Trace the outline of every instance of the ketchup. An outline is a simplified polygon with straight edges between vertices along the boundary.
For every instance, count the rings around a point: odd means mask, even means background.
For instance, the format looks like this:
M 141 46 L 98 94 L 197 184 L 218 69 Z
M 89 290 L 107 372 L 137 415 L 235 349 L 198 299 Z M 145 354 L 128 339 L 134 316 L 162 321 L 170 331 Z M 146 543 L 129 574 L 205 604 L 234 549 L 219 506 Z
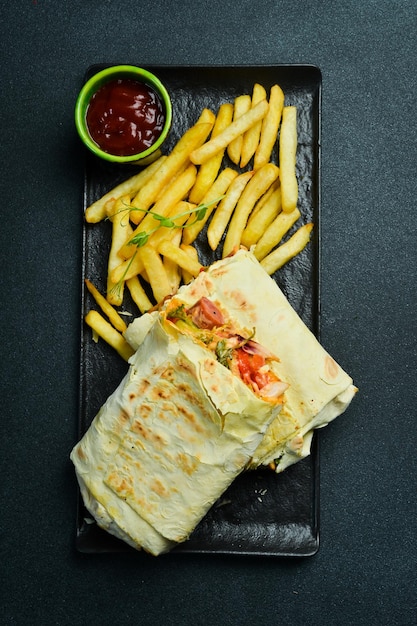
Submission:
M 155 91 L 147 85 L 130 79 L 118 79 L 104 84 L 92 97 L 86 113 L 86 121 L 91 137 L 103 151 L 118 156 L 128 156 L 137 154 L 146 150 L 157 140 L 162 131 L 165 119 L 164 108 L 161 100 Z

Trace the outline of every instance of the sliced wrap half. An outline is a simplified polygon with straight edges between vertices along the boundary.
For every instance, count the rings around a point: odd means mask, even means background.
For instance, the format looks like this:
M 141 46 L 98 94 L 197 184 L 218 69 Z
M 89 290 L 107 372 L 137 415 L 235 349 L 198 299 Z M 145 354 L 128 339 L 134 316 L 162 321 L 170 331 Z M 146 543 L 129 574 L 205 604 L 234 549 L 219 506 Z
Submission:
M 101 527 L 135 547 L 142 547 L 154 555 L 165 552 L 186 539 L 209 509 L 250 461 L 268 426 L 281 410 L 281 402 L 264 400 L 214 357 L 213 352 L 166 322 L 163 315 L 157 314 L 150 318 L 145 316 L 137 331 L 140 336 L 140 345 L 131 359 L 128 373 L 98 413 L 87 432 L 71 453 L 85 505 Z
M 352 379 L 336 362 L 320 344 L 292 307 L 276 283 L 264 270 L 251 252 L 241 249 L 236 254 L 215 263 L 188 285 L 181 287 L 175 297 L 190 307 L 204 297 L 209 298 L 239 326 L 254 329 L 253 339 L 270 349 L 279 359 L 273 366 L 282 381 L 288 383 L 283 408 L 269 426 L 263 439 L 254 453 L 249 466 L 253 468 L 274 463 L 277 473 L 310 454 L 313 431 L 327 424 L 345 411 L 357 391 Z M 133 322 L 126 332 L 126 338 L 134 347 L 138 346 L 158 315 L 152 312 Z M 163 309 L 169 307 L 169 302 L 163 305 Z
M 202 518 L 241 471 L 275 462 L 277 472 L 308 455 L 313 431 L 327 424 L 345 410 L 357 390 L 351 378 L 322 347 L 290 305 L 282 292 L 249 251 L 241 250 L 234 255 L 215 263 L 156 310 L 140 317 L 129 326 L 125 336 L 136 351 L 131 359 L 128 373 L 101 409 L 87 432 L 71 453 L 85 505 L 101 527 L 130 544 L 156 555 L 168 551 L 188 537 Z M 267 360 L 254 375 L 236 364 L 235 355 L 247 350 L 256 350 L 260 347 Z M 200 302 L 210 301 L 226 322 L 200 333 Z M 276 387 L 276 381 L 283 381 L 284 394 L 271 400 L 265 390 Z M 222 333 L 226 336 L 225 350 L 218 350 Z M 181 319 L 180 310 L 187 314 Z

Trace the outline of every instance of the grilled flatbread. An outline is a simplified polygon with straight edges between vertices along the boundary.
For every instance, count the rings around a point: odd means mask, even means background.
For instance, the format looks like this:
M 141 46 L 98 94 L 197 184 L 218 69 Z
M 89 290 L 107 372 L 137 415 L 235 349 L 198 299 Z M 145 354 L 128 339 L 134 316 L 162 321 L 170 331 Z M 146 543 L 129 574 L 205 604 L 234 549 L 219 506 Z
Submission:
M 251 468 L 275 463 L 277 473 L 309 454 L 314 430 L 323 427 L 345 411 L 357 391 L 352 379 L 336 362 L 320 344 L 292 307 L 274 280 L 265 272 L 251 252 L 241 249 L 236 254 L 213 264 L 207 271 L 203 272 L 189 285 L 181 287 L 175 297 L 190 307 L 203 296 L 209 298 L 227 313 L 237 326 L 255 329 L 253 338 L 279 358 L 273 367 L 280 379 L 288 383 L 283 408 L 268 428 L 265 436 L 255 452 L 250 463 Z M 140 318 L 132 323 L 124 336 L 136 348 L 153 322 L 153 314 L 148 314 L 144 319 Z M 169 306 L 169 301 L 162 308 Z
M 131 361 L 127 375 L 99 412 L 87 432 L 71 453 L 85 504 L 100 526 L 136 547 L 142 547 L 154 555 L 170 550 L 176 543 L 184 541 L 213 504 L 247 465 L 270 423 L 281 410 L 281 400 L 272 401 L 263 399 L 214 357 L 213 352 L 159 316 L 149 328 Z
M 309 454 L 312 435 L 315 429 L 324 426 L 344 411 L 357 391 L 352 380 L 322 347 L 289 304 L 281 291 L 250 252 L 240 249 L 236 254 L 215 263 L 156 310 L 135 320 L 125 332 L 125 337 L 136 351 L 130 360 L 129 371 L 94 419 L 92 424 L 71 454 L 85 504 L 100 526 L 136 548 L 142 548 L 155 555 L 171 550 L 177 543 L 185 541 L 213 504 L 242 470 L 275 462 L 278 472 Z

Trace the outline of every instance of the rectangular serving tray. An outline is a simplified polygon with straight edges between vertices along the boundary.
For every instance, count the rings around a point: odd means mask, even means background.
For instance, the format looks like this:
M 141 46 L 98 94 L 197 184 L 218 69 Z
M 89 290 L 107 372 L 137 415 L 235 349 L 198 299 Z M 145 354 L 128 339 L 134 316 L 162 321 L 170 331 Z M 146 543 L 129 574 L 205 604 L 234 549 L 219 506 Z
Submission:
M 209 67 L 193 66 L 148 66 L 167 86 L 173 103 L 173 124 L 163 152 L 169 152 L 180 137 L 197 119 L 204 106 L 216 112 L 221 102 L 231 102 L 240 94 L 251 93 L 255 82 L 262 84 L 268 91 L 277 82 L 285 92 L 285 104 L 297 106 L 298 133 L 297 170 L 301 223 L 314 222 L 313 237 L 307 248 L 273 276 L 293 307 L 315 335 L 319 337 L 319 292 L 320 129 L 321 111 L 321 73 L 317 67 L 310 65 L 262 65 L 258 66 Z M 174 549 L 173 553 L 198 553 L 279 556 L 312 556 L 319 548 L 319 468 L 318 435 L 314 435 L 311 456 L 277 474 L 266 468 L 242 473 L 202 520 L 189 539 Z M 83 435 L 101 406 L 123 378 L 128 366 L 104 341 L 93 342 L 91 330 L 83 323 L 84 315 L 94 304 L 89 293 L 82 289 L 79 436 Z M 82 278 L 88 278 L 105 293 L 107 260 L 111 233 L 110 222 L 84 224 Z M 101 161 L 86 153 L 83 209 L 116 185 L 138 171 L 138 166 L 114 165 Z M 82 553 L 129 552 L 135 551 L 98 527 L 84 507 L 80 495 L 77 514 L 76 547 Z M 205 229 L 196 242 L 201 262 L 207 265 L 219 258 L 205 243 Z M 136 316 L 140 313 L 127 297 L 122 309 Z M 86 79 L 105 65 L 89 67 Z M 279 164 L 275 152 L 272 160 Z

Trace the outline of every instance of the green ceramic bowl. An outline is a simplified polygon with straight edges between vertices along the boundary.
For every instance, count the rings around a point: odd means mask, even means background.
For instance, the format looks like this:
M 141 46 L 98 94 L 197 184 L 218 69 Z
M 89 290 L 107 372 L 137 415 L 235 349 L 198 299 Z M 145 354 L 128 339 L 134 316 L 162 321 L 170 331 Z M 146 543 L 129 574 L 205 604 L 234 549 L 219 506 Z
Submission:
M 160 154 L 160 149 L 170 130 L 172 119 L 172 105 L 168 91 L 156 75 L 146 70 L 132 65 L 117 65 L 105 69 L 95 74 L 85 83 L 78 96 L 75 107 L 75 125 L 81 139 L 87 148 L 98 157 L 107 161 L 117 163 L 123 163 L 150 162 Z M 91 99 L 96 92 L 107 83 L 119 79 L 128 79 L 143 83 L 155 91 L 158 95 L 163 105 L 165 120 L 161 133 L 152 145 L 140 153 L 124 156 L 114 155 L 102 149 L 92 138 L 88 129 L 86 119 L 87 110 Z

